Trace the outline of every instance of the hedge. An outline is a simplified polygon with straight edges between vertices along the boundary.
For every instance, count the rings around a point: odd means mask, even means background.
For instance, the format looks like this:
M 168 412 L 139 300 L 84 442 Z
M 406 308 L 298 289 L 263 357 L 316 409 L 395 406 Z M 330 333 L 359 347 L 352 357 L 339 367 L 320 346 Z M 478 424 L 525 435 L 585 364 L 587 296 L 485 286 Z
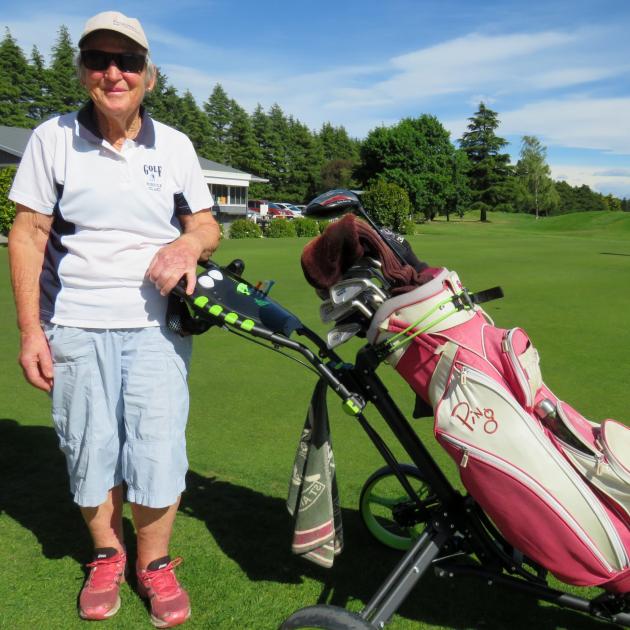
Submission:
M 0 234 L 7 236 L 15 218 L 15 204 L 8 199 L 8 194 L 13 182 L 16 171 L 16 167 L 10 166 L 5 168 L 0 169 Z
M 296 231 L 291 220 L 283 219 L 273 219 L 268 225 L 265 231 L 265 236 L 271 238 L 296 237 Z
M 247 219 L 237 219 L 231 224 L 229 232 L 229 239 L 260 238 L 262 237 L 262 231 L 259 225 Z
M 320 235 L 319 225 L 315 220 L 307 218 L 297 218 L 292 221 L 297 237 L 312 237 Z

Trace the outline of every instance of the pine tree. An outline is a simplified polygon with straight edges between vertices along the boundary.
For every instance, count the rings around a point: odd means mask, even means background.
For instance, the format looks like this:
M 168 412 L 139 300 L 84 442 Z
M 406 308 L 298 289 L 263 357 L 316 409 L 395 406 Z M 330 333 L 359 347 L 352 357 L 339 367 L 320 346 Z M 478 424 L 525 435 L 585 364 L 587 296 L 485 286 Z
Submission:
M 29 108 L 29 117 L 38 123 L 44 120 L 48 117 L 49 113 L 46 106 L 46 102 L 48 93 L 47 74 L 44 59 L 37 46 L 33 46 L 31 53 L 29 72 L 29 80 L 31 88 L 32 98 Z
M 52 51 L 52 63 L 47 73 L 49 90 L 46 100 L 47 111 L 51 114 L 56 115 L 74 111 L 80 108 L 87 99 L 88 95 L 78 79 L 75 63 L 76 50 L 72 43 L 68 29 L 64 24 L 59 29 L 58 37 Z
M 263 170 L 261 149 L 256 141 L 250 117 L 247 113 L 235 100 L 230 100 L 230 113 L 231 123 L 225 144 L 227 163 L 236 168 L 254 174 L 260 174 Z
M 31 80 L 31 72 L 23 52 L 7 27 L 4 38 L 0 44 L 0 124 L 24 128 L 31 128 L 35 126 L 35 121 L 29 116 L 31 105 L 35 97 Z
M 473 200 L 480 204 L 480 221 L 487 221 L 487 209 L 494 207 L 507 200 L 506 190 L 510 173 L 510 154 L 500 152 L 509 143 L 494 133 L 499 125 L 498 114 L 488 108 L 482 102 L 474 116 L 469 119 L 470 123 L 459 142 L 461 147 L 466 153 L 470 163 L 469 176 L 470 186 L 473 196 Z
M 290 160 L 290 146 L 289 123 L 283 111 L 279 105 L 275 102 L 268 111 L 271 167 L 271 171 L 269 175 L 270 182 L 276 192 L 285 191 L 290 177 L 289 172 L 291 167 Z
M 155 84 L 152 91 L 146 93 L 143 104 L 151 115 L 155 119 L 165 124 L 178 128 L 180 124 L 180 110 L 181 98 L 175 88 L 169 84 L 167 76 L 158 69 Z
M 179 102 L 177 128 L 188 136 L 199 155 L 208 159 L 215 159 L 210 148 L 209 137 L 211 132 L 209 120 L 206 115 L 197 104 L 191 92 L 187 90 Z
M 359 151 L 360 143 L 348 136 L 346 129 L 342 126 L 338 127 L 334 127 L 329 121 L 323 124 L 318 136 L 322 146 L 323 154 L 325 160 L 349 160 L 358 163 L 359 159 Z
M 271 180 L 273 172 L 273 154 L 275 142 L 272 138 L 273 133 L 271 127 L 271 123 L 266 113 L 260 104 L 258 104 L 251 116 L 251 120 L 252 128 L 256 142 L 259 148 L 261 168 L 256 174 Z M 250 186 L 250 196 L 267 198 L 272 195 L 274 187 L 272 183 L 263 183 L 254 184 Z
M 207 115 L 209 122 L 209 128 L 208 147 L 212 155 L 212 159 L 223 163 L 226 159 L 227 150 L 226 147 L 229 135 L 232 116 L 230 99 L 221 85 L 217 83 L 214 88 L 210 96 L 204 105 L 204 109 Z
M 285 186 L 282 196 L 283 199 L 300 203 L 313 197 L 318 191 L 321 168 L 324 162 L 322 146 L 317 136 L 311 133 L 307 126 L 290 116 L 288 120 L 288 134 L 286 144 L 287 148 L 288 170 Z
M 354 176 L 356 165 L 352 160 L 344 159 L 334 159 L 326 162 L 321 166 L 319 177 L 319 185 L 316 192 L 321 193 L 333 189 L 352 189 L 357 187 L 358 183 Z
M 281 192 L 285 189 L 288 178 L 289 167 L 287 141 L 289 133 L 288 123 L 281 108 L 276 103 L 265 113 L 259 103 L 251 117 L 254 134 L 261 153 L 262 172 L 257 173 L 270 180 L 268 184 L 255 187 L 259 195 L 268 195 Z
M 343 126 L 335 127 L 329 122 L 325 122 L 316 137 L 320 144 L 324 160 L 319 173 L 319 184 L 317 192 L 322 192 L 335 188 L 343 188 L 350 189 L 358 186 L 354 174 L 360 163 L 360 142 L 349 137 L 346 130 Z

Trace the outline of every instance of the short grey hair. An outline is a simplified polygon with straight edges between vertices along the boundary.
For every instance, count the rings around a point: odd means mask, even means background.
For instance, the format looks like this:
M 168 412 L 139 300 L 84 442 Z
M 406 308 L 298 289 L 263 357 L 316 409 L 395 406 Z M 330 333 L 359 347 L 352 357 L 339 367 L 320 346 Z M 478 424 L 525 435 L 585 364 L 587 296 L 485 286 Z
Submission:
M 148 52 L 147 51 L 145 67 L 146 68 L 145 81 L 145 87 L 149 85 L 153 79 L 157 77 L 157 68 L 152 61 Z M 81 62 L 81 51 L 75 56 L 75 65 L 79 81 L 84 84 L 85 73 L 86 69 Z

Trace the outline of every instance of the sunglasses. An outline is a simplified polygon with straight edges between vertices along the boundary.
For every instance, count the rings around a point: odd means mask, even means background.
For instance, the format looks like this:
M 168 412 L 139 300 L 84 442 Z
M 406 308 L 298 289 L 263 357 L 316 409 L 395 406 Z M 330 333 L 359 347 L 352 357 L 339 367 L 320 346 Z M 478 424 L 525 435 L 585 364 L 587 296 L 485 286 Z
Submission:
M 81 53 L 81 62 L 83 66 L 90 70 L 97 71 L 105 71 L 113 61 L 121 72 L 135 73 L 139 73 L 144 69 L 146 61 L 146 56 L 138 53 L 116 53 L 97 50 L 83 50 Z

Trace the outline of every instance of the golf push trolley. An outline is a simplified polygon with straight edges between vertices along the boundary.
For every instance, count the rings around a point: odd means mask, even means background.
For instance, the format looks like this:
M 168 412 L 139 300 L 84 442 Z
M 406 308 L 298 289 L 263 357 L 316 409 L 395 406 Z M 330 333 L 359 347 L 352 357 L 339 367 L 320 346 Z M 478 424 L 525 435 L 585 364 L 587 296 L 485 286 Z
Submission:
M 173 292 L 186 308 L 171 312 L 169 324 L 175 330 L 200 333 L 213 324 L 276 348 L 297 354 L 341 400 L 344 410 L 360 424 L 386 463 L 367 480 L 360 497 L 360 514 L 371 533 L 382 543 L 405 553 L 364 608 L 356 613 L 331 605 L 315 605 L 297 611 L 284 621 L 280 629 L 321 628 L 331 630 L 382 629 L 428 569 L 432 569 L 438 577 L 477 576 L 488 584 L 509 586 L 536 599 L 630 627 L 630 611 L 624 589 L 606 590 L 589 600 L 549 586 L 549 569 L 522 552 L 499 531 L 501 519 L 482 507 L 470 494 L 464 495 L 454 488 L 392 398 L 376 371 L 396 351 L 395 336 L 363 345 L 352 363 L 343 360 L 334 349 L 355 335 L 366 336 L 376 313 L 392 296 L 392 286 L 378 259 L 368 256 L 353 262 L 328 292 L 318 291 L 325 298 L 320 309 L 321 319 L 334 325 L 326 341 L 302 324 L 298 318 L 267 295 L 264 287 L 254 286 L 242 278 L 244 264 L 238 259 L 223 268 L 210 261 L 204 264 L 193 295 L 187 297 L 180 286 Z M 405 240 L 377 226 L 363 208 L 355 193 L 337 190 L 318 197 L 306 208 L 305 215 L 322 219 L 352 213 L 364 220 L 399 265 L 418 263 Z M 411 463 L 400 463 L 365 415 L 368 404 L 378 412 L 399 441 Z M 460 285 L 447 306 L 455 312 L 473 312 L 478 302 L 500 296 L 498 290 L 472 295 Z M 495 418 L 478 414 L 488 433 L 493 433 Z M 444 306 L 443 300 L 429 317 L 434 323 Z M 407 337 L 419 334 L 417 325 L 401 331 Z M 470 454 L 467 449 L 458 461 L 464 467 Z M 424 412 L 413 416 L 433 414 L 430 404 Z

